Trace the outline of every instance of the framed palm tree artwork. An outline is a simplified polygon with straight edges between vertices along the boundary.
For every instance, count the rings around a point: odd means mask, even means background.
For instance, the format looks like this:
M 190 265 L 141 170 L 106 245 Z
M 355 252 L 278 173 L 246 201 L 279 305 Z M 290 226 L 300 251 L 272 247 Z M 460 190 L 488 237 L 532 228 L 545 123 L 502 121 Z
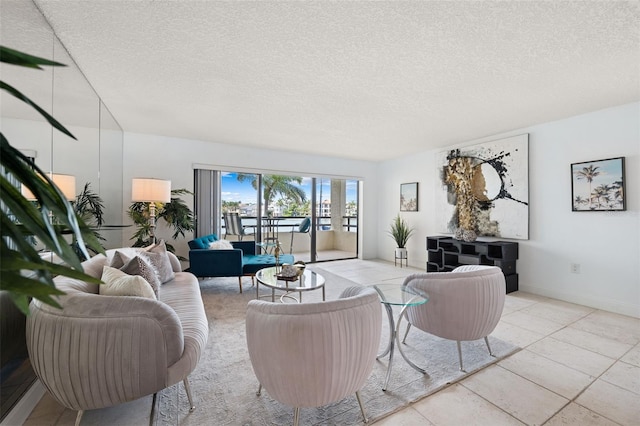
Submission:
M 572 190 L 572 211 L 622 211 L 626 210 L 624 157 L 612 158 L 571 164 Z
M 400 211 L 418 211 L 418 182 L 414 182 L 412 183 L 405 183 L 401 184 L 400 195 Z

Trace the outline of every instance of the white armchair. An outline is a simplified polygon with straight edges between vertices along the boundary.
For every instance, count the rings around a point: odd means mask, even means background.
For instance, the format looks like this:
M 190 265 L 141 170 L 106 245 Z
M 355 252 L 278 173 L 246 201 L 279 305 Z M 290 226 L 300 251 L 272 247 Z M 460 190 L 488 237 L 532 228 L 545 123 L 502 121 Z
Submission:
M 487 336 L 494 330 L 500 319 L 504 305 L 506 289 L 504 275 L 499 268 L 491 266 L 466 265 L 456 268 L 453 272 L 415 274 L 406 278 L 403 285 L 417 288 L 429 294 L 429 302 L 423 305 L 408 307 L 407 314 L 408 326 L 403 340 L 403 344 L 411 327 L 412 326 L 439 337 L 457 341 L 460 370 L 464 371 L 461 347 L 461 341 L 470 341 L 483 338 L 491 354 L 491 350 Z
M 370 287 L 350 287 L 343 292 L 338 300 L 316 303 L 292 304 L 277 304 L 256 300 L 249 301 L 246 322 L 246 334 L 249 353 L 253 368 L 260 385 L 258 396 L 262 387 L 276 400 L 294 408 L 294 425 L 298 425 L 300 407 L 318 407 L 342 400 L 349 395 L 355 393 L 365 422 L 367 421 L 359 393 L 370 374 L 374 365 L 381 335 L 381 309 L 377 293 Z

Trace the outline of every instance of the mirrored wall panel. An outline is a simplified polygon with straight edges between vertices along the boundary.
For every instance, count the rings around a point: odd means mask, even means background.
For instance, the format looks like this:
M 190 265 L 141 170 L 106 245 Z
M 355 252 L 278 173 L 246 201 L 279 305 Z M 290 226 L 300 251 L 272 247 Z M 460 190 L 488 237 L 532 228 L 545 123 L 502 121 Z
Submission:
M 41 70 L 0 64 L 1 80 L 16 88 L 64 125 L 78 140 L 72 139 L 55 130 L 31 107 L 4 92 L 0 93 L 0 130 L 10 143 L 33 158 L 36 165 L 46 172 L 71 176 L 76 180 L 72 198 L 82 195 L 85 188 L 100 197 L 104 206 L 103 216 L 104 226 L 99 231 L 105 249 L 124 246 L 122 226 L 125 212 L 122 197 L 123 189 L 123 131 L 115 120 L 31 0 L 3 1 L 0 16 L 0 38 L 3 46 L 66 64 L 66 67 L 45 67 Z M 25 318 L 13 305 L 5 293 L 0 292 L 1 361 L 2 377 L 0 395 L 1 405 L 0 420 L 4 420 L 36 380 L 29 362 L 25 339 Z

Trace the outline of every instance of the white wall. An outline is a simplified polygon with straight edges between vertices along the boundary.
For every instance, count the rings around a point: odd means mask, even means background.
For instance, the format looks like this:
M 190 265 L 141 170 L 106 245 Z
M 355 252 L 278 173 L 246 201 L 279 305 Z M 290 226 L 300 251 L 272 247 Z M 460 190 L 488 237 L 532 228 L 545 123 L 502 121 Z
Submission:
M 640 102 L 625 105 L 467 142 L 458 146 L 470 145 L 524 133 L 529 134 L 530 240 L 520 240 L 520 255 L 517 264 L 520 282 L 520 290 L 633 316 L 640 317 L 640 213 L 639 185 L 640 163 Z M 401 183 L 419 181 L 419 212 L 402 212 L 402 216 L 417 229 L 408 246 L 410 266 L 425 268 L 426 259 L 425 236 L 430 235 L 443 235 L 443 231 L 435 219 L 434 192 L 438 183 L 434 157 L 437 151 L 427 151 L 414 155 L 384 162 L 379 167 L 378 258 L 393 261 L 394 241 L 384 233 L 399 209 L 399 188 Z M 626 182 L 627 212 L 571 212 L 571 163 L 609 158 L 626 156 Z M 580 274 L 571 274 L 570 263 L 580 263 Z
M 375 236 L 378 228 L 377 219 L 377 163 L 328 157 L 322 157 L 295 153 L 237 146 L 219 143 L 125 132 L 124 139 L 124 186 L 123 199 L 126 210 L 131 203 L 131 178 L 136 177 L 152 177 L 172 180 L 172 189 L 183 188 L 193 190 L 193 174 L 194 164 L 202 164 L 223 167 L 227 169 L 251 169 L 278 172 L 291 172 L 302 176 L 325 175 L 357 178 L 363 181 L 361 198 L 365 201 L 360 205 L 362 216 L 360 238 L 360 258 L 375 258 L 377 254 Z M 172 242 L 181 256 L 188 257 L 188 238 Z M 165 238 L 170 238 L 171 232 L 159 225 L 156 235 Z M 189 206 L 193 208 L 193 197 L 183 197 Z M 136 231 L 130 227 L 129 235 L 125 236 L 125 242 Z

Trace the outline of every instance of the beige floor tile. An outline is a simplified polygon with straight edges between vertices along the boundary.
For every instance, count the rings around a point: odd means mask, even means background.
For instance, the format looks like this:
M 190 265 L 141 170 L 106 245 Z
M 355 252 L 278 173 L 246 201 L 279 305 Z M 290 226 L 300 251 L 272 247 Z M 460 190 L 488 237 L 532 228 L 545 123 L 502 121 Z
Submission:
M 372 269 L 365 271 L 346 271 L 339 274 L 342 277 L 363 285 L 370 285 L 394 279 L 399 279 L 401 283 L 406 275 L 410 275 L 410 273 L 399 272 L 391 270 Z
M 566 425 L 589 426 L 615 426 L 618 424 L 581 406 L 572 402 L 547 422 L 544 426 L 562 426 Z
M 522 348 L 526 347 L 531 344 L 545 337 L 543 334 L 538 333 L 524 329 L 521 327 L 501 321 L 490 335 L 513 344 Z
M 585 374 L 525 349 L 499 362 L 500 366 L 554 392 L 559 394 L 569 399 L 573 399 L 582 391 L 594 381 L 596 378 Z
M 616 340 L 626 344 L 635 345 L 640 342 L 640 319 L 630 317 L 603 311 L 596 311 L 574 323 L 572 327 L 598 335 Z
M 24 426 L 41 426 L 56 425 L 56 423 L 65 410 L 65 408 L 59 404 L 47 393 L 45 393 L 23 425 Z
M 463 386 L 459 385 L 454 385 L 418 402 L 412 407 L 434 424 L 439 426 L 478 425 L 520 425 L 524 424 Z
M 510 293 L 509 296 L 514 297 L 512 298 L 523 300 L 521 301 L 535 302 L 533 303 L 544 302 L 552 299 L 547 297 L 526 292 L 522 291 L 518 291 L 516 292 Z
M 337 274 L 345 272 L 350 272 L 361 269 L 362 265 L 361 264 L 353 263 L 348 263 L 351 261 L 339 261 L 337 262 L 317 263 L 313 265 L 315 266 Z
M 77 412 L 68 409 L 63 412 L 55 426 L 74 426 L 77 418 Z M 83 415 L 81 422 L 81 426 L 100 425 L 99 419 L 95 419 L 90 421 Z M 126 426 L 138 426 L 138 425 L 130 423 L 130 424 Z M 146 422 L 148 425 L 149 419 L 147 418 Z
M 623 388 L 629 391 L 636 393 L 640 399 L 640 367 L 618 361 L 600 377 L 600 379 Z
M 610 367 L 616 360 L 604 356 L 558 340 L 550 337 L 547 337 L 527 347 L 531 351 L 569 367 L 592 376 L 597 377 Z
M 568 325 L 594 312 L 594 309 L 578 305 L 558 301 L 548 300 L 548 301 L 537 303 L 520 311 L 522 312 L 552 321 L 564 325 Z
M 550 336 L 556 339 L 611 358 L 619 358 L 629 351 L 632 347 L 631 345 L 619 342 L 619 341 L 577 329 L 571 326 L 569 326 L 558 331 Z
M 628 426 L 637 426 L 640 421 L 640 405 L 638 402 L 638 395 L 602 380 L 597 380 L 581 395 L 577 398 L 575 402 L 599 414 L 623 425 Z
M 560 396 L 526 379 L 499 366 L 495 365 L 483 370 L 462 381 L 461 384 L 513 416 L 527 425 L 540 425 L 550 418 L 569 402 L 566 398 Z
M 564 325 L 550 320 L 533 315 L 525 313 L 521 311 L 518 311 L 502 316 L 501 321 L 507 323 L 518 326 L 524 329 L 545 335 L 545 336 L 553 333 L 564 327 Z
M 412 407 L 409 407 L 373 423 L 377 426 L 433 426 L 433 424 L 426 419 Z
M 502 314 L 509 313 L 523 309 L 532 305 L 539 302 L 535 300 L 530 300 L 526 298 L 522 297 L 521 292 L 514 292 L 506 295 L 504 309 Z
M 640 343 L 639 343 L 621 358 L 621 360 L 627 363 L 640 367 Z
M 137 400 L 107 408 L 85 411 L 82 417 L 81 426 L 100 425 L 125 426 L 149 426 L 152 396 L 148 396 Z M 66 409 L 62 414 L 55 426 L 74 426 L 78 412 L 72 410 Z

